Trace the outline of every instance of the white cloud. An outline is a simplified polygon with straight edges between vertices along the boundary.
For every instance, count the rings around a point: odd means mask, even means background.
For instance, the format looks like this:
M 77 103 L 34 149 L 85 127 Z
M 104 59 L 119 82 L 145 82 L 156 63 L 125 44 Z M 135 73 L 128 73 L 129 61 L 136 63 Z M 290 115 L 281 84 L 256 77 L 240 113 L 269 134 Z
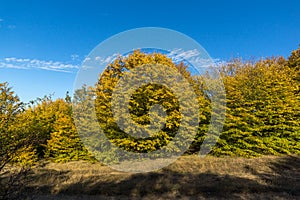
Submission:
M 115 60 L 120 54 L 111 54 L 113 55 L 105 56 L 87 57 L 84 59 L 82 69 L 85 70 L 89 70 L 97 68 L 104 68 Z
M 181 49 L 173 49 L 167 55 L 167 57 L 171 58 L 174 62 L 180 62 L 185 60 L 191 63 L 198 64 L 202 67 L 211 67 L 212 65 L 221 66 L 219 65 L 223 65 L 227 62 L 220 60 L 222 59 L 212 59 L 206 58 L 201 56 L 201 51 L 200 53 L 197 49 L 189 50 L 185 51 Z
M 84 61 L 82 62 L 87 62 L 91 60 L 91 58 L 89 57 L 85 57 Z
M 96 57 L 95 58 L 96 63 L 102 65 L 106 65 L 112 62 L 116 59 L 119 54 L 113 54 L 113 55 L 105 57 L 98 56 Z
M 172 50 L 169 54 L 166 55 L 171 58 L 175 61 L 175 62 L 183 59 L 187 60 L 192 58 L 194 57 L 198 57 L 200 54 L 197 49 L 192 50 L 184 51 L 181 49 L 176 49 Z
M 9 58 L 0 59 L 0 68 L 5 68 L 24 69 L 28 70 L 33 69 L 39 69 L 53 71 L 69 73 L 72 73 L 74 69 L 78 69 L 79 67 L 80 66 L 60 62 L 56 61 L 49 61 L 34 59 L 9 57 Z
M 190 63 L 191 64 L 196 64 L 202 68 L 206 68 L 214 66 L 221 66 L 225 64 L 226 64 L 226 62 L 221 60 L 222 59 L 214 59 L 203 56 L 201 54 L 197 49 L 194 49 L 185 51 L 182 49 L 172 49 L 174 50 L 169 50 L 171 51 L 165 55 L 173 60 L 173 62 L 178 63 L 182 61 L 186 61 Z M 86 57 L 83 62 L 84 64 L 82 68 L 85 70 L 97 68 L 95 67 L 105 67 L 110 63 L 114 61 L 120 54 L 113 54 L 109 56 L 106 56 Z
M 71 57 L 72 61 L 78 61 L 79 59 L 79 55 L 75 54 L 72 54 Z

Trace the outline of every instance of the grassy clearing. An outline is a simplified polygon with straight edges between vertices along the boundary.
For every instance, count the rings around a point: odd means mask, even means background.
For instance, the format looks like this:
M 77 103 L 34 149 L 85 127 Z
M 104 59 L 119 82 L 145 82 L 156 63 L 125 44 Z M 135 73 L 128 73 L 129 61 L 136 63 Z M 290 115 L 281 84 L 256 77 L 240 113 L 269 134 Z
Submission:
M 249 159 L 243 158 L 218 158 L 212 157 L 200 158 L 196 156 L 183 156 L 174 163 L 160 170 L 153 172 L 135 174 L 120 172 L 111 169 L 98 163 L 94 164 L 81 161 L 77 162 L 71 162 L 63 164 L 47 163 L 42 167 L 38 167 L 33 170 L 30 175 L 30 180 L 26 188 L 28 195 L 37 199 L 142 199 L 241 199 L 300 199 L 300 156 L 267 156 Z

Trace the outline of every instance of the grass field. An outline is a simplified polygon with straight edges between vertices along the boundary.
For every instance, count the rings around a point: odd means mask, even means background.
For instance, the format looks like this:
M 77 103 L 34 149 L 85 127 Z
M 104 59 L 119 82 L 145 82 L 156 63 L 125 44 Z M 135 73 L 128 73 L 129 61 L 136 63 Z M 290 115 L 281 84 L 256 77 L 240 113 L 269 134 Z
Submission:
M 212 157 L 200 158 L 196 156 L 184 156 L 169 166 L 154 172 L 134 174 L 115 171 L 106 166 L 97 163 L 93 164 L 81 161 L 62 164 L 50 163 L 45 163 L 43 167 L 38 167 L 32 170 L 29 175 L 29 181 L 26 186 L 26 190 L 29 196 L 35 199 L 142 199 L 241 199 L 300 199 L 300 156 L 267 156 L 249 159 L 243 158 L 218 158 Z

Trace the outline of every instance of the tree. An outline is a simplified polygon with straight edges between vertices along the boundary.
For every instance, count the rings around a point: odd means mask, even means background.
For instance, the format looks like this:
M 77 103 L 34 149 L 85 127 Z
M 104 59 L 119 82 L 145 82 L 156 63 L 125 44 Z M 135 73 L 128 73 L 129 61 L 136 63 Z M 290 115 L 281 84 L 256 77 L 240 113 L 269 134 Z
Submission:
M 296 90 L 297 97 L 300 99 L 300 47 L 296 50 L 292 51 L 292 52 L 289 58 L 288 59 L 288 65 L 293 71 L 294 69 L 294 79 L 298 82 L 296 82 L 298 86 L 298 88 Z
M 153 152 L 167 145 L 173 140 L 183 121 L 183 115 L 180 109 L 187 108 L 191 110 L 197 110 L 198 102 L 191 100 L 194 94 L 195 80 L 187 70 L 187 67 L 182 64 L 176 65 L 170 58 L 158 53 L 149 54 L 143 53 L 137 50 L 125 57 L 120 57 L 110 64 L 100 77 L 95 87 L 95 105 L 97 118 L 101 127 L 111 142 L 127 151 L 142 153 Z M 122 107 L 123 103 L 119 103 L 127 100 L 121 91 L 133 88 L 135 83 L 139 83 L 141 85 L 133 91 L 129 99 L 129 113 L 128 117 L 121 117 L 127 112 L 127 108 Z M 151 83 L 152 78 L 162 80 L 172 77 L 168 81 L 173 84 L 171 89 L 162 84 L 155 84 Z M 192 129 L 197 129 L 197 125 L 195 126 L 189 124 L 192 120 L 185 119 L 186 139 Z M 179 97 L 173 93 L 177 90 L 185 94 L 181 102 L 186 103 L 183 105 L 179 105 Z M 149 75 L 154 70 L 158 70 L 164 67 L 167 69 L 163 74 Z M 185 83 L 176 77 L 176 73 L 181 74 L 180 77 L 187 81 Z M 190 119 L 198 118 L 191 112 L 190 116 L 184 116 Z M 194 137 L 180 141 L 187 144 Z M 127 79 L 126 85 L 121 83 L 118 81 Z M 134 136 L 135 131 L 142 135 L 142 137 Z M 140 132 L 140 126 L 149 127 Z M 145 78 L 144 74 L 148 74 L 151 78 L 149 79 Z M 192 85 L 192 91 L 187 89 Z M 112 109 L 114 105 L 119 109 Z M 132 75 L 132 70 L 137 73 Z M 176 148 L 169 151 L 177 151 Z M 112 96 L 117 94 L 117 98 Z M 119 117 L 119 122 L 115 120 Z M 157 132 L 152 130 L 158 130 Z
M 292 52 L 288 59 L 288 65 L 290 68 L 294 68 L 298 70 L 299 72 L 300 68 L 300 47 L 296 50 L 292 51 Z
M 294 92 L 296 85 L 293 79 L 293 71 L 284 64 L 281 59 L 272 58 L 260 61 L 254 64 L 248 63 L 245 64 L 236 62 L 227 66 L 223 73 L 227 96 L 227 114 L 223 132 L 217 146 L 214 150 L 214 155 L 226 155 L 255 156 L 263 154 L 299 153 L 299 135 L 300 127 L 299 118 L 300 106 Z
M 116 152 L 117 148 L 111 147 L 107 138 L 99 133 L 102 130 L 99 130 L 99 123 L 97 119 L 94 115 L 95 109 L 94 105 L 95 103 L 95 88 L 84 85 L 83 84 L 82 88 L 75 90 L 74 96 L 72 104 L 74 121 L 81 140 L 85 146 L 85 147 L 92 155 L 96 159 L 101 162 L 108 163 L 115 163 L 119 162 L 118 155 L 117 157 Z
M 22 194 L 23 182 L 25 176 L 28 171 L 36 158 L 35 153 L 32 149 L 32 145 L 37 141 L 34 134 L 28 131 L 28 126 L 27 120 L 24 116 L 24 105 L 17 96 L 8 85 L 8 83 L 0 83 L 0 176 L 0 199 L 13 199 L 18 197 Z M 11 164 L 13 162 L 18 162 L 18 164 L 21 164 L 20 168 L 16 168 L 16 170 L 12 170 L 11 168 L 6 168 L 7 164 Z
M 31 102 L 28 106 L 24 114 L 26 115 L 28 123 L 29 123 L 28 128 L 30 132 L 35 134 L 38 141 L 38 143 L 36 143 L 34 147 L 36 151 L 39 158 L 44 158 L 44 154 L 46 150 L 46 146 L 47 142 L 50 138 L 51 133 L 54 132 L 54 121 L 55 123 L 57 113 L 59 113 L 62 106 L 60 103 L 56 103 L 52 100 L 51 96 L 44 96 L 44 98 L 39 98 L 36 100 Z
M 8 85 L 8 83 L 0 83 L 0 148 L 0 158 L 1 156 L 0 170 L 2 170 L 6 164 L 13 160 L 20 152 L 20 150 L 28 147 L 33 144 L 35 138 L 33 134 L 31 136 L 27 130 L 27 124 L 23 114 L 24 112 L 24 104 L 20 100 L 14 93 Z
M 67 91 L 66 94 L 65 100 L 67 103 L 71 103 L 71 96 L 69 95 L 69 91 Z
M 78 135 L 72 118 L 72 114 L 71 103 L 66 101 L 62 99 L 58 99 L 52 103 L 51 107 L 57 108 L 54 113 L 55 119 L 52 125 L 53 129 L 50 134 L 50 138 L 47 141 L 45 152 L 46 152 L 46 157 L 51 159 L 57 162 L 65 162 L 73 160 L 92 160 L 92 158 L 84 147 Z

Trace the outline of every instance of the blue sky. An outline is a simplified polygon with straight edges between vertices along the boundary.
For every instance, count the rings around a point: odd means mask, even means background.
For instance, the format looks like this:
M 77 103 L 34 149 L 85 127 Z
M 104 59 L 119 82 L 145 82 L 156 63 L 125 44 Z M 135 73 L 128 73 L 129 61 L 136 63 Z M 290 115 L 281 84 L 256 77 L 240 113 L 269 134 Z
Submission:
M 288 57 L 291 51 L 298 48 L 300 41 L 300 1 L 295 0 L 287 1 L 236 1 L 168 1 L 164 0 L 140 1 L 67 1 L 39 1 L 23 1 L 9 0 L 0 2 L 0 82 L 8 82 L 24 102 L 49 94 L 55 93 L 54 97 L 64 97 L 67 90 L 72 91 L 75 78 L 82 61 L 96 45 L 113 35 L 126 30 L 141 27 L 162 27 L 172 29 L 183 33 L 193 38 L 205 48 L 211 56 L 225 61 L 237 57 L 242 57 L 246 59 L 257 59 L 262 57 L 277 56 L 281 55 Z

